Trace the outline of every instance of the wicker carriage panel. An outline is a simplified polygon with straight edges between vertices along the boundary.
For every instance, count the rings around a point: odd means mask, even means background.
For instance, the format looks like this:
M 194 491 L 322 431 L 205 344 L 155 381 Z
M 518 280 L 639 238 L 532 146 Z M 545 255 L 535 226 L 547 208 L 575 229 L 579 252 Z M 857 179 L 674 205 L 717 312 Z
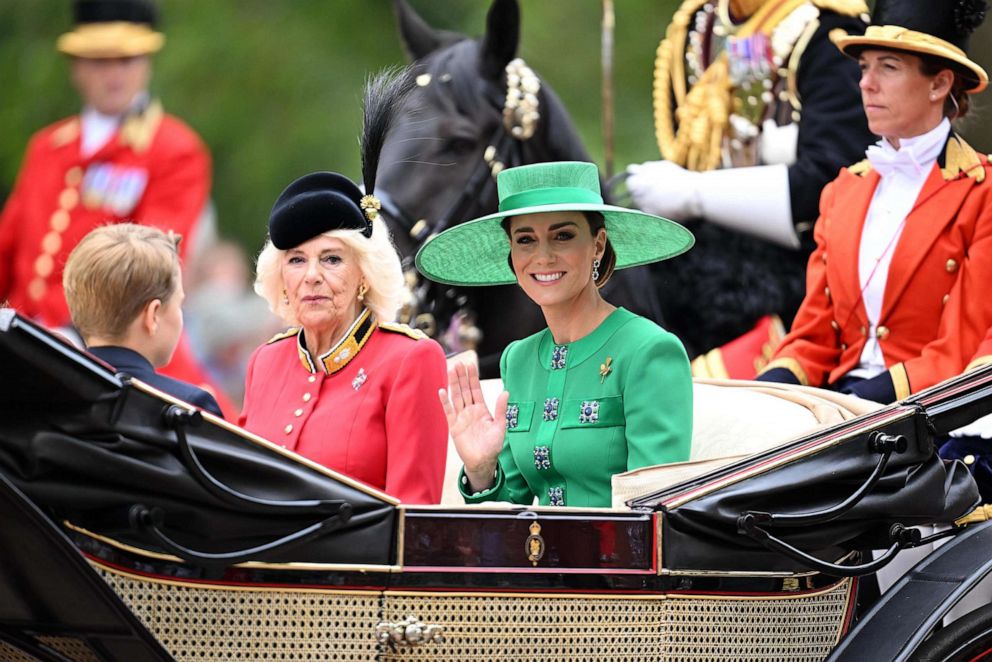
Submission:
M 784 596 L 613 596 L 568 594 L 546 595 L 494 593 L 378 592 L 233 588 L 146 579 L 94 565 L 101 575 L 177 660 L 411 660 L 459 662 L 474 660 L 593 660 L 748 661 L 765 660 L 816 661 L 824 659 L 839 638 L 851 597 L 851 583 L 848 579 L 821 591 Z M 400 622 L 412 616 L 425 625 L 443 625 L 444 640 L 411 647 L 378 645 L 375 632 L 379 622 Z
M 442 625 L 445 630 L 445 641 L 386 652 L 381 659 L 462 662 L 470 660 L 611 660 L 616 661 L 655 660 L 679 661 L 760 660 L 818 661 L 825 658 L 838 640 L 851 595 L 851 581 L 844 581 L 825 591 L 789 597 L 729 598 L 690 597 L 648 598 L 625 597 L 488 595 L 387 594 L 383 617 L 392 622 L 412 615 L 426 625 Z
M 100 658 L 85 641 L 73 637 L 51 636 L 37 636 L 37 641 L 69 659 L 75 662 L 100 662 Z M 4 642 L 0 641 L 0 662 L 38 662 L 38 658 L 15 648 Z
M 374 631 L 379 619 L 379 592 L 243 589 L 151 580 L 115 572 L 94 564 L 99 573 L 167 650 L 178 660 L 210 662 L 217 660 L 305 660 L 314 662 L 374 660 L 377 647 Z
M 38 658 L 14 648 L 8 644 L 0 640 L 0 662 L 38 662 Z

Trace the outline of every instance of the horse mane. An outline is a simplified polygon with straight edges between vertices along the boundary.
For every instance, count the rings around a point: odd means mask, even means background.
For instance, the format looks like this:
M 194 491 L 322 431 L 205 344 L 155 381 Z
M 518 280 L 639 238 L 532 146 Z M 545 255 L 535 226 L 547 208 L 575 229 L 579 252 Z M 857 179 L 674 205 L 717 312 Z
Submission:
M 360 140 L 361 166 L 364 188 L 367 195 L 374 192 L 379 160 L 383 145 L 398 111 L 403 107 L 415 85 L 414 78 L 409 67 L 386 69 L 368 80 L 364 89 L 363 112 L 363 129 Z

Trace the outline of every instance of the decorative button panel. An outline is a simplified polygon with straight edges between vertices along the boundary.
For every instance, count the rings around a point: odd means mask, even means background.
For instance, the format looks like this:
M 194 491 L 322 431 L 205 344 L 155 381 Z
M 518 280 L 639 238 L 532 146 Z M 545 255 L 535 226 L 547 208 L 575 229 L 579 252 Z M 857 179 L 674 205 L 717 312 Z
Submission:
M 557 419 L 559 406 L 560 402 L 558 398 L 547 398 L 544 403 L 543 420 L 546 421 L 553 421 Z
M 582 401 L 580 408 L 579 422 L 587 424 L 596 423 L 599 419 L 599 409 L 600 403 L 595 400 L 591 401 Z
M 538 446 L 534 448 L 534 463 L 537 470 L 547 470 L 551 468 L 550 457 L 550 450 L 548 446 Z

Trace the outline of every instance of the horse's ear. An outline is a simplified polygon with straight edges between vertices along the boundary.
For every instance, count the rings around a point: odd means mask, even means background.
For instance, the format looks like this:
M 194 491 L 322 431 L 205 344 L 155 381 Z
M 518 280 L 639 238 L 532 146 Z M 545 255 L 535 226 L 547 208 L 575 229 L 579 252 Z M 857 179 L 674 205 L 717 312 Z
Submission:
M 480 51 L 480 73 L 485 77 L 491 80 L 499 80 L 507 64 L 515 57 L 519 41 L 520 21 L 520 13 L 517 0 L 495 0 L 488 11 L 486 33 L 482 40 Z
M 434 51 L 465 39 L 465 36 L 454 32 L 436 29 L 427 24 L 410 6 L 406 0 L 394 0 L 394 5 L 404 50 L 411 61 L 418 60 Z

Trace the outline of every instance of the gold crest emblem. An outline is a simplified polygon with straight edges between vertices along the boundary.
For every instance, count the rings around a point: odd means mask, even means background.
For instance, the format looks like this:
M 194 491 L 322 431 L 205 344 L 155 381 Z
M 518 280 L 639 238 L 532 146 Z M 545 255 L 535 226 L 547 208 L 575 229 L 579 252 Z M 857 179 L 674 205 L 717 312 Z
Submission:
M 539 560 L 543 557 L 545 550 L 545 542 L 540 534 L 542 526 L 538 523 L 534 522 L 529 525 L 530 535 L 526 538 L 525 549 L 528 559 L 535 567 Z

